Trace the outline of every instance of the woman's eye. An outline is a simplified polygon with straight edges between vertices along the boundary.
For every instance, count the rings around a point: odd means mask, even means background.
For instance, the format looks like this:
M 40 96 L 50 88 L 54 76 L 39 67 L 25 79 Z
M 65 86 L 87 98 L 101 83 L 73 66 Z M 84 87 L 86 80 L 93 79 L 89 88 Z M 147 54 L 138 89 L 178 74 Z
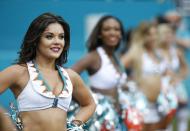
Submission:
M 60 39 L 64 39 L 64 35 L 60 35 L 59 38 Z
M 103 31 L 109 31 L 111 29 L 109 28 L 103 28 Z
M 116 31 L 120 31 L 122 29 L 118 28 L 115 28 Z
M 45 38 L 50 39 L 54 38 L 53 37 L 52 35 L 46 35 Z

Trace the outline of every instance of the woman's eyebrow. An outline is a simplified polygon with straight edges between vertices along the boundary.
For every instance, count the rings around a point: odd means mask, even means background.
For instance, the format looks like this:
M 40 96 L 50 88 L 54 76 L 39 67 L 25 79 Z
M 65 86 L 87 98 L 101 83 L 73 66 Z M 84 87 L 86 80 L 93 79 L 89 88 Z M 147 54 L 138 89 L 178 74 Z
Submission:
M 44 34 L 49 34 L 54 35 L 54 33 L 48 31 L 46 32 L 42 33 Z M 63 35 L 66 33 L 63 32 L 58 34 L 61 35 L 59 34 Z

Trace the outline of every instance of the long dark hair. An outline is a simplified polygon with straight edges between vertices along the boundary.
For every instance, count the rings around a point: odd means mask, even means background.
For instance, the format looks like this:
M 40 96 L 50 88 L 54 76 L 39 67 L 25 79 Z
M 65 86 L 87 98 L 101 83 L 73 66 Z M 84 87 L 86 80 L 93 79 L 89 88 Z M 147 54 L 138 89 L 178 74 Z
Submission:
M 34 59 L 36 56 L 36 52 L 39 42 L 40 38 L 42 34 L 48 26 L 49 25 L 53 23 L 58 23 L 63 27 L 65 34 L 65 43 L 63 51 L 58 59 L 56 59 L 56 64 L 61 65 L 67 62 L 68 51 L 70 44 L 70 28 L 68 23 L 60 16 L 55 15 L 51 13 L 46 13 L 42 14 L 35 19 L 33 21 L 30 25 L 24 37 L 21 47 L 20 51 L 19 52 L 18 51 L 19 57 L 16 61 L 17 64 L 23 64 Z
M 103 25 L 104 22 L 109 19 L 115 19 L 120 25 L 121 33 L 122 37 L 121 41 L 124 37 L 124 29 L 121 21 L 116 17 L 109 15 L 105 15 L 107 16 L 104 16 L 99 20 L 94 29 L 93 29 L 91 34 L 90 35 L 88 40 L 87 41 L 87 45 L 88 51 L 90 51 L 94 50 L 98 47 L 104 44 L 100 37 L 99 36 L 101 32 Z M 117 45 L 115 49 L 118 49 L 120 41 Z

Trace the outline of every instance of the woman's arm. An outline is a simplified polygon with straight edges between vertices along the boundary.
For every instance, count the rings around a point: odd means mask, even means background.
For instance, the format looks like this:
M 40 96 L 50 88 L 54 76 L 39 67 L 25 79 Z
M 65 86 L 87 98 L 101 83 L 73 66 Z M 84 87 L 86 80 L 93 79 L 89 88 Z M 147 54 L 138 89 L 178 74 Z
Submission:
M 15 127 L 7 113 L 1 108 L 0 109 L 0 131 L 14 131 Z
M 176 50 L 179 52 L 177 52 L 180 64 L 180 67 L 178 76 L 182 79 L 183 79 L 187 76 L 188 72 L 188 67 L 184 56 L 182 51 L 180 49 Z
M 0 72 L 0 94 L 2 93 L 8 88 L 16 83 L 19 77 L 18 77 L 20 70 L 18 66 L 20 65 L 14 65 L 12 66 L 11 66 Z
M 178 38 L 177 37 L 176 43 L 184 48 L 190 48 L 190 39 L 186 39 L 180 38 L 182 39 Z
M 95 112 L 96 106 L 95 102 L 90 91 L 85 85 L 83 81 L 78 74 L 71 70 L 69 70 L 69 75 L 70 73 L 71 80 L 73 84 L 73 96 L 75 100 L 79 103 L 80 107 L 80 109 L 78 113 L 76 114 L 75 119 L 75 120 L 79 120 L 83 122 L 86 122 L 93 114 Z
M 72 69 L 79 74 L 86 70 L 87 71 L 90 73 L 96 71 L 100 64 L 99 60 L 100 62 L 99 58 L 100 59 L 96 51 L 93 51 L 89 53 L 81 59 L 75 64 L 72 66 Z
M 138 57 L 141 50 L 140 51 L 141 48 L 140 47 L 136 45 L 132 45 L 128 51 L 129 52 L 127 52 L 121 57 L 121 61 L 126 68 L 130 68 L 129 67 L 133 66 L 134 62 L 135 62 L 135 58 Z

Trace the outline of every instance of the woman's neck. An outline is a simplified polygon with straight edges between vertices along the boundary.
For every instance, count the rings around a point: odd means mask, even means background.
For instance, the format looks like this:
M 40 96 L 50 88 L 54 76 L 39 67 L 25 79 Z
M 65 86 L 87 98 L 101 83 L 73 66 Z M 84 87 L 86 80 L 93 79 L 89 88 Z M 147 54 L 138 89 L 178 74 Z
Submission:
M 162 43 L 161 49 L 167 51 L 165 50 L 169 50 L 169 45 L 166 43 Z
M 114 47 L 104 46 L 102 46 L 108 56 L 111 57 L 113 56 L 115 49 Z
M 39 68 L 42 69 L 42 68 L 45 69 L 51 70 L 55 70 L 55 60 L 49 59 L 45 59 L 40 57 L 36 57 L 35 61 Z
M 151 47 L 147 47 L 149 46 L 145 47 L 146 52 L 150 53 L 150 54 L 154 53 L 154 49 Z

